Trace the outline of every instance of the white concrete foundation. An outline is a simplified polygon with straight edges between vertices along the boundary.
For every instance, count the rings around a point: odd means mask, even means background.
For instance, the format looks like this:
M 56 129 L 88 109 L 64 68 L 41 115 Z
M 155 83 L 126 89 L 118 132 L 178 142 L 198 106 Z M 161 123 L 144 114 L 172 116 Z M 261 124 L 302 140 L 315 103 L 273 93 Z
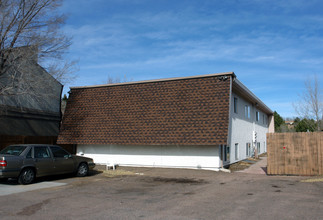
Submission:
M 108 164 L 113 164 L 122 166 L 157 167 L 182 168 L 218 170 L 220 169 L 219 146 L 168 146 L 162 145 L 140 146 L 109 145 L 108 145 L 77 145 L 77 154 L 93 158 L 95 163 L 107 165 Z

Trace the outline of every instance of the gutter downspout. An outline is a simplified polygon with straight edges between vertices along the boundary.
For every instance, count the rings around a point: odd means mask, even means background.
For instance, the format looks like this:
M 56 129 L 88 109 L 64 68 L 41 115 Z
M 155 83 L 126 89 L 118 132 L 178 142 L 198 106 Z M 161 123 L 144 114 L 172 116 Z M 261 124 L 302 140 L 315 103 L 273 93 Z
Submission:
M 228 130 L 227 141 L 227 145 L 228 147 L 231 143 L 232 123 L 232 116 L 231 112 L 232 104 L 232 85 L 234 80 L 235 80 L 236 76 L 233 71 L 232 74 L 230 77 L 230 81 L 229 98 L 229 116 L 228 121 L 229 119 Z M 224 150 L 220 150 L 222 151 L 221 169 L 224 169 L 224 166 L 223 161 L 225 156 L 224 154 Z M 222 144 L 221 148 L 224 149 Z M 230 146 L 230 151 L 232 150 Z M 231 156 L 231 151 L 230 154 Z

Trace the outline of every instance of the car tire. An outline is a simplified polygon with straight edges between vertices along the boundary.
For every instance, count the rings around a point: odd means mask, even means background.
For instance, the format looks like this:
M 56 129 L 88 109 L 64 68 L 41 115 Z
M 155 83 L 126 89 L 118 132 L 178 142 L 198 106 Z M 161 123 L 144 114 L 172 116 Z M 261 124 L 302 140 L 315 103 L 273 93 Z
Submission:
M 89 169 L 87 164 L 85 163 L 81 163 L 78 168 L 77 170 L 77 174 L 75 174 L 79 177 L 83 177 L 88 175 Z
M 30 168 L 26 168 L 22 170 L 18 178 L 18 181 L 19 183 L 24 185 L 33 183 L 35 179 L 35 173 L 34 169 Z

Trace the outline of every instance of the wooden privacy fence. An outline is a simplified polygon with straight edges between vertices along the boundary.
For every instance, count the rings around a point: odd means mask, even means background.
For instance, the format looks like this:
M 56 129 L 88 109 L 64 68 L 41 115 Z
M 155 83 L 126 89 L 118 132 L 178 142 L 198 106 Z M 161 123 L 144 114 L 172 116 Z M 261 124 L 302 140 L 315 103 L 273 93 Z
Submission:
M 323 132 L 299 132 L 295 133 L 267 133 L 267 150 L 268 154 L 267 163 L 267 174 L 278 175 L 323 175 Z

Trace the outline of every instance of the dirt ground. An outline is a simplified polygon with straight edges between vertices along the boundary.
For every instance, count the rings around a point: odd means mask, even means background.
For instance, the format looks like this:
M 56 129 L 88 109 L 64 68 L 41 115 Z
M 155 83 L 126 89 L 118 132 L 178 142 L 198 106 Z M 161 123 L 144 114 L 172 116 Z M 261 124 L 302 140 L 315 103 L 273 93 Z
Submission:
M 0 196 L 3 202 L 0 207 L 0 213 L 1 219 L 143 219 L 273 219 L 321 219 L 323 215 L 323 181 L 315 181 L 323 177 L 270 176 L 240 173 L 228 173 L 200 170 L 178 169 L 143 168 L 119 167 L 114 171 L 99 170 L 84 178 L 78 178 L 70 176 L 43 178 L 37 181 L 50 181 L 68 183 L 62 186 L 5 196 Z
M 228 167 L 227 167 L 231 172 L 243 170 L 248 168 L 252 165 L 260 160 L 260 157 L 267 157 L 267 153 L 264 153 L 260 155 L 259 154 L 258 158 L 248 158 L 245 160 L 240 161 L 236 163 L 232 164 Z

